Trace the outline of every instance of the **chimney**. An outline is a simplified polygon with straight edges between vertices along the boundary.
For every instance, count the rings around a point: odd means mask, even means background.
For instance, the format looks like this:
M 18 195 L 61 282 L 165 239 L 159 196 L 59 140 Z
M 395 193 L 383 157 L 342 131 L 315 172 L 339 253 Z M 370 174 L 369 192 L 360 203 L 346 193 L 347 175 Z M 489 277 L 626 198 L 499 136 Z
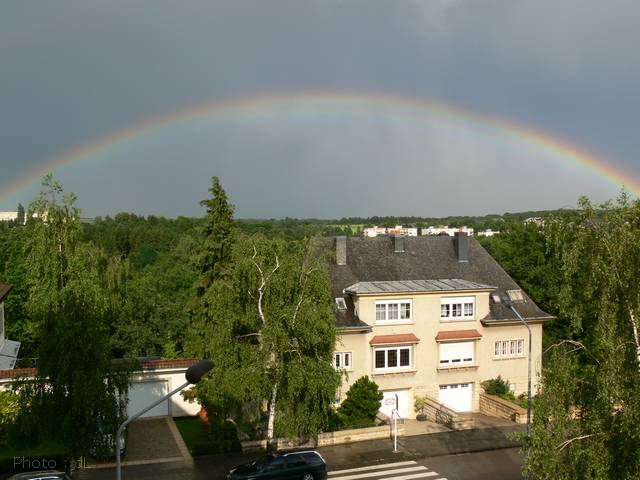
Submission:
M 403 253 L 404 251 L 404 240 L 403 236 L 399 235 L 395 235 L 394 238 L 394 253 Z
M 458 262 L 469 262 L 469 241 L 466 232 L 455 232 L 454 242 L 454 246 Z
M 347 257 L 347 236 L 336 236 L 336 265 L 346 265 Z

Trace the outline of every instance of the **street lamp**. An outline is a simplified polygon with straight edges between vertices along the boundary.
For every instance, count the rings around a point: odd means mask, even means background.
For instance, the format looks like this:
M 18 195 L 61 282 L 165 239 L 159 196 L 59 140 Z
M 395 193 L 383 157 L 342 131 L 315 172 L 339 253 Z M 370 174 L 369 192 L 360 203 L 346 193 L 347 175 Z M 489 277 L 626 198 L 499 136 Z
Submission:
M 532 344 L 532 333 L 530 327 L 524 319 L 515 308 L 510 298 L 509 300 L 508 298 L 507 303 L 508 306 L 522 322 L 528 330 L 529 339 L 528 344 L 528 390 L 527 413 L 527 437 L 530 438 L 531 432 L 531 378 Z
M 186 382 L 146 407 L 123 422 L 119 427 L 117 431 L 115 440 L 116 460 L 117 480 L 121 480 L 121 459 L 120 448 L 122 435 L 127 425 L 138 418 L 142 415 L 188 386 L 199 382 L 203 376 L 207 374 L 214 366 L 211 360 L 205 359 L 200 361 L 188 368 L 185 374 Z

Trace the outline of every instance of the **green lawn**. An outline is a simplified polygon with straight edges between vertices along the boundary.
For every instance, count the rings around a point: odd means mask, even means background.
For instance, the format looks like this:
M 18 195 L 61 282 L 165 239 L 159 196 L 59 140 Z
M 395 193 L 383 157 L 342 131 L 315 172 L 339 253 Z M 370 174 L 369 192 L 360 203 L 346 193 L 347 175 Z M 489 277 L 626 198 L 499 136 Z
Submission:
M 206 448 L 209 444 L 213 449 L 213 443 L 207 431 L 206 425 L 197 417 L 188 417 L 184 418 L 176 418 L 175 422 L 187 447 L 192 455 L 203 454 L 202 450 Z

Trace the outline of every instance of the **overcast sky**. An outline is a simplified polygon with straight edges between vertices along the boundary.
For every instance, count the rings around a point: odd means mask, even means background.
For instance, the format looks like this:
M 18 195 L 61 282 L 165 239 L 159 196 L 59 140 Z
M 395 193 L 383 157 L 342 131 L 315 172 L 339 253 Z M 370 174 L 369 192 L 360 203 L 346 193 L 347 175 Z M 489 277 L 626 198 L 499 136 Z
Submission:
M 79 205 L 89 217 L 122 211 L 170 216 L 202 214 L 198 201 L 206 197 L 211 175 L 219 175 L 240 217 L 316 217 L 477 214 L 572 206 L 583 193 L 598 201 L 615 196 L 620 186 L 562 156 L 474 118 L 444 115 L 439 111 L 411 107 L 427 100 L 518 124 L 585 151 L 629 177 L 640 181 L 640 89 L 640 5 L 639 1 L 537 0 L 398 0 L 240 1 L 86 0 L 68 1 L 4 0 L 0 8 L 0 210 L 14 210 L 18 202 L 28 203 L 39 188 L 36 180 L 15 191 L 33 171 L 41 171 L 69 151 L 151 119 L 214 102 L 308 91 L 343 92 L 373 98 L 383 95 L 406 97 L 410 102 L 393 104 L 334 100 L 310 101 L 300 96 L 252 110 L 236 110 L 159 129 L 54 170 L 66 189 L 79 195 Z

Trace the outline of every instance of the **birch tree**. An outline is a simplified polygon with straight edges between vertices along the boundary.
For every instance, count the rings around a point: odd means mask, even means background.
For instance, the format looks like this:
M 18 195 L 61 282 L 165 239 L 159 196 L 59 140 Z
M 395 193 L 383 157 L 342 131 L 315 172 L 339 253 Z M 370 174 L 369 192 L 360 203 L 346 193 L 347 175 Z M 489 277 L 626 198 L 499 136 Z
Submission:
M 563 280 L 559 301 L 561 314 L 570 320 L 571 337 L 557 342 L 544 353 L 542 390 L 536 402 L 532 436 L 526 447 L 531 449 L 524 466 L 533 478 L 576 479 L 640 479 L 640 343 L 638 337 L 638 314 L 640 304 L 640 204 L 622 193 L 616 202 L 594 205 L 586 199 L 581 199 L 579 214 L 557 219 L 544 227 L 549 239 L 561 254 Z
M 216 282 L 205 292 L 208 350 L 216 365 L 211 381 L 201 387 L 201 392 L 214 404 L 228 398 L 243 402 L 264 402 L 267 408 L 265 436 L 271 446 L 278 434 L 312 436 L 326 425 L 327 415 L 340 380 L 331 362 L 335 341 L 335 318 L 330 294 L 328 274 L 312 242 L 288 243 L 281 240 L 270 240 L 260 236 L 239 236 L 233 250 L 230 277 L 225 281 Z

